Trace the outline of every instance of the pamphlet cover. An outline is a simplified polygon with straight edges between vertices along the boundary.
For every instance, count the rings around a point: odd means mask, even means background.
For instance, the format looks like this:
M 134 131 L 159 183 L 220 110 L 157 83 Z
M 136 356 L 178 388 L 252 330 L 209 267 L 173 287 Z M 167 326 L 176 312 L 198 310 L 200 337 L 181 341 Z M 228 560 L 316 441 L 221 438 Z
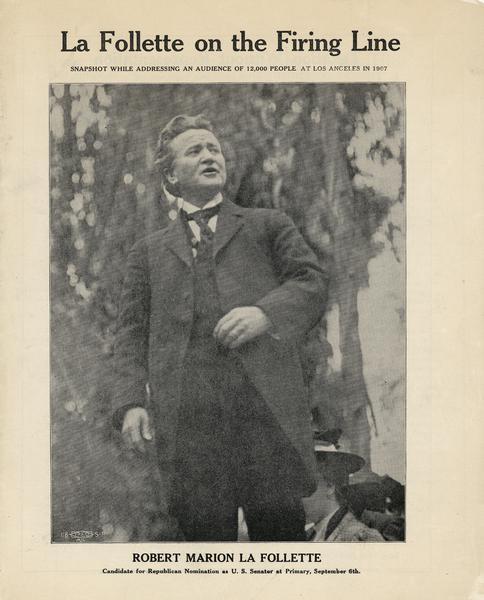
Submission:
M 0 95 L 2 105 L 1 202 L 2 360 L 2 593 L 5 598 L 114 598 L 120 595 L 213 598 L 309 598 L 318 593 L 347 598 L 484 598 L 482 439 L 483 234 L 482 118 L 484 6 L 480 0 L 416 2 L 253 2 L 105 5 L 46 2 L 3 5 Z

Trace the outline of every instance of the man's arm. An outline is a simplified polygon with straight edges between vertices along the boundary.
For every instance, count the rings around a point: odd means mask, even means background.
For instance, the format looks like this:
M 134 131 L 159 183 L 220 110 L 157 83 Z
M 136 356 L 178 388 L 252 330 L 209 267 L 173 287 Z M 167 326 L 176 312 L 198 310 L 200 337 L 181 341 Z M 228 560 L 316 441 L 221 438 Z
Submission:
M 126 419 L 129 414 L 131 419 L 137 414 L 136 423 L 128 423 L 130 431 L 135 431 L 134 438 L 137 437 L 136 431 L 140 429 L 142 424 L 146 422 L 145 431 L 148 431 L 147 413 L 143 407 L 146 400 L 146 387 L 148 380 L 148 349 L 150 305 L 150 290 L 146 246 L 142 240 L 134 246 L 128 256 L 126 274 L 121 295 L 119 312 L 115 336 L 114 355 L 115 386 L 112 399 L 113 421 L 116 428 L 126 430 Z M 132 445 L 136 445 L 134 439 Z
M 323 315 L 327 299 L 329 276 L 328 270 L 321 265 L 289 217 L 277 211 L 271 211 L 267 227 L 274 265 L 282 284 L 270 292 L 258 301 L 255 306 L 234 308 L 218 322 L 213 335 L 224 345 L 233 349 L 267 332 L 277 339 L 296 339 L 305 335 Z
M 283 213 L 276 211 L 271 214 L 269 227 L 274 265 L 281 281 L 281 285 L 270 292 L 256 303 L 266 314 L 278 335 L 282 339 L 296 339 L 302 337 L 317 323 L 324 313 L 328 296 L 329 276 L 329 271 L 326 265 L 321 265 L 290 218 Z

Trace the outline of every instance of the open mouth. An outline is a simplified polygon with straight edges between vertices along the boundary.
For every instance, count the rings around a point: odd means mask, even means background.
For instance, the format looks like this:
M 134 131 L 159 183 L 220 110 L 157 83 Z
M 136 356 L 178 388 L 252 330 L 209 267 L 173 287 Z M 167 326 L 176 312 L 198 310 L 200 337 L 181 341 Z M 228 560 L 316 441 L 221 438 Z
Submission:
M 207 175 L 211 175 L 218 174 L 219 172 L 217 168 L 213 167 L 208 167 L 202 170 L 202 174 Z

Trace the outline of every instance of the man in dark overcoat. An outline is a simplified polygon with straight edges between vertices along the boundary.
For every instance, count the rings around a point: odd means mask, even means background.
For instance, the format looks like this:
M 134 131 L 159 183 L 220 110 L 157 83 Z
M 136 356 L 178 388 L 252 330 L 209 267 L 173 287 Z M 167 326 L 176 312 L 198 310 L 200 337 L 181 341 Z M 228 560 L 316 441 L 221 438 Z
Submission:
M 157 157 L 167 189 L 181 200 L 179 216 L 169 226 L 137 242 L 128 256 L 127 273 L 122 293 L 115 347 L 117 386 L 114 396 L 114 416 L 129 446 L 142 450 L 155 443 L 159 466 L 169 486 L 170 512 L 177 519 L 186 541 L 228 541 L 237 539 L 237 511 L 242 506 L 251 540 L 305 540 L 302 498 L 315 490 L 313 445 L 307 394 L 303 384 L 298 344 L 323 315 L 329 277 L 290 219 L 278 210 L 240 208 L 221 195 L 227 176 L 221 145 L 205 117 L 177 116 L 161 132 Z

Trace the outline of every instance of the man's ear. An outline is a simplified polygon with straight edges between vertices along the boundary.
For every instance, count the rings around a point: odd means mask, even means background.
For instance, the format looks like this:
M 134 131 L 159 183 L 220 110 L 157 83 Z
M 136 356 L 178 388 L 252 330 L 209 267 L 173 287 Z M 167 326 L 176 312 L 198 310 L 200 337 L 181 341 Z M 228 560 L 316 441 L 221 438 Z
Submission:
M 327 484 L 327 489 L 326 494 L 328 498 L 334 498 L 336 493 L 336 488 L 334 484 Z
M 167 181 L 172 185 L 176 185 L 177 182 L 177 178 L 169 168 L 167 168 L 163 170 L 163 175 L 166 180 Z

